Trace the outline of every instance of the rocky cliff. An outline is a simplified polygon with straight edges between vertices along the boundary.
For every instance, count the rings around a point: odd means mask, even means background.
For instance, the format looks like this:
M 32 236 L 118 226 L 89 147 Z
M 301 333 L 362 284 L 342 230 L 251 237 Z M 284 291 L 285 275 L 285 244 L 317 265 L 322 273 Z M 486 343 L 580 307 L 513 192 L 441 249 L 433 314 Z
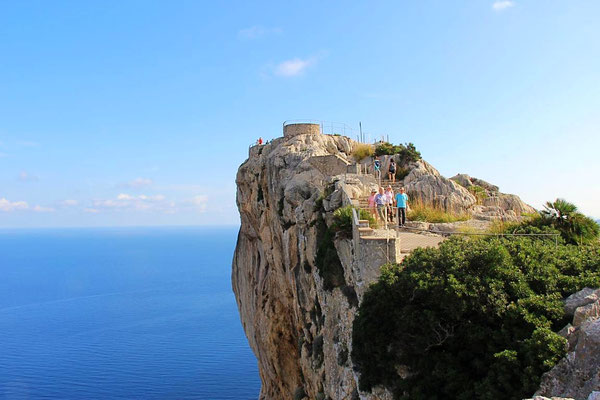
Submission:
M 357 143 L 346 137 L 311 133 L 276 139 L 266 145 L 251 147 L 249 159 L 240 166 L 237 176 L 237 203 L 241 218 L 241 226 L 233 262 L 232 282 L 245 332 L 258 361 L 262 384 L 261 399 L 385 399 L 391 397 L 384 389 L 377 389 L 370 393 L 359 393 L 357 383 L 358 379 L 349 356 L 352 349 L 352 325 L 358 305 L 368 284 L 376 279 L 381 262 L 367 262 L 359 256 L 359 241 L 331 235 L 329 228 L 333 211 L 342 205 L 355 204 L 377 184 L 372 175 L 356 173 L 368 170 L 368 161 L 363 168 L 357 167 L 351 155 Z M 494 187 L 485 188 L 491 193 L 489 204 L 479 201 L 469 190 L 465 179 L 474 184 L 471 177 L 461 177 L 462 181 L 446 179 L 428 163 L 421 160 L 406 166 L 408 172 L 403 183 L 414 196 L 419 196 L 423 201 L 456 211 L 466 211 L 482 219 L 513 218 L 534 210 L 512 195 L 504 196 Z M 389 259 L 389 238 L 378 242 L 376 248 Z M 384 171 L 390 158 L 384 157 Z

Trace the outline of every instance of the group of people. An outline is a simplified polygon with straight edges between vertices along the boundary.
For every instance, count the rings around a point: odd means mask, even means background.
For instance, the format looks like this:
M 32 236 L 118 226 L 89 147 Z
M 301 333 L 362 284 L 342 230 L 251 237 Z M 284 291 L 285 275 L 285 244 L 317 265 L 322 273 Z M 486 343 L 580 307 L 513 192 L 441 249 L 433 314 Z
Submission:
M 371 192 L 368 202 L 370 211 L 378 223 L 382 223 L 387 227 L 389 223 L 394 223 L 394 219 L 396 219 L 398 228 L 404 226 L 406 222 L 406 210 L 408 202 L 408 197 L 403 186 L 398 193 L 394 195 L 391 185 L 388 185 L 386 189 L 379 187 L 378 191 L 374 189 Z

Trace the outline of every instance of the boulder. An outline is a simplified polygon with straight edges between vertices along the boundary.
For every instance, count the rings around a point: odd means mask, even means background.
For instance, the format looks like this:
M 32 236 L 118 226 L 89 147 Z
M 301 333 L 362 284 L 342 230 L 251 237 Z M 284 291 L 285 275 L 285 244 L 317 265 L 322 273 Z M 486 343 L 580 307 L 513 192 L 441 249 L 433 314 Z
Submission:
M 567 316 L 573 316 L 577 308 L 596 302 L 600 297 L 600 289 L 585 288 L 571 295 L 565 300 L 565 312 Z
M 578 400 L 597 399 L 600 392 L 600 300 L 596 299 L 589 302 L 599 290 L 586 288 L 566 298 L 565 308 L 568 313 L 573 312 L 574 316 L 573 323 L 566 326 L 559 333 L 568 340 L 569 350 L 566 356 L 542 377 L 540 387 L 536 394 L 542 396 L 555 396 L 570 397 Z

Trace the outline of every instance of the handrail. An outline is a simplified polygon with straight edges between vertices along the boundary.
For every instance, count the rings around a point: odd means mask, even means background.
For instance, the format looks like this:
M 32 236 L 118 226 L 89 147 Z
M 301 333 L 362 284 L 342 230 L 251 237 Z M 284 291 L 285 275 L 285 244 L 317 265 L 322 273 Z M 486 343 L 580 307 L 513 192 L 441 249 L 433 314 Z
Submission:
M 358 226 L 360 225 L 358 216 L 356 210 L 357 209 L 353 207 L 352 210 L 353 217 L 353 221 L 356 226 Z

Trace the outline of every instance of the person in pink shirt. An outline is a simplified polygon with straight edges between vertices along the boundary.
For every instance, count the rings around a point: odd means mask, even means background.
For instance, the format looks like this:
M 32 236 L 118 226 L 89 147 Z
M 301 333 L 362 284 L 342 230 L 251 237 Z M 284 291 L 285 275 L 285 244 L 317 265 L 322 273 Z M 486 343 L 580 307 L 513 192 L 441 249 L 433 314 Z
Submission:
M 376 189 L 372 189 L 370 197 L 368 199 L 368 205 L 370 213 L 372 214 L 376 221 L 378 220 L 376 208 L 375 198 L 377 193 Z

